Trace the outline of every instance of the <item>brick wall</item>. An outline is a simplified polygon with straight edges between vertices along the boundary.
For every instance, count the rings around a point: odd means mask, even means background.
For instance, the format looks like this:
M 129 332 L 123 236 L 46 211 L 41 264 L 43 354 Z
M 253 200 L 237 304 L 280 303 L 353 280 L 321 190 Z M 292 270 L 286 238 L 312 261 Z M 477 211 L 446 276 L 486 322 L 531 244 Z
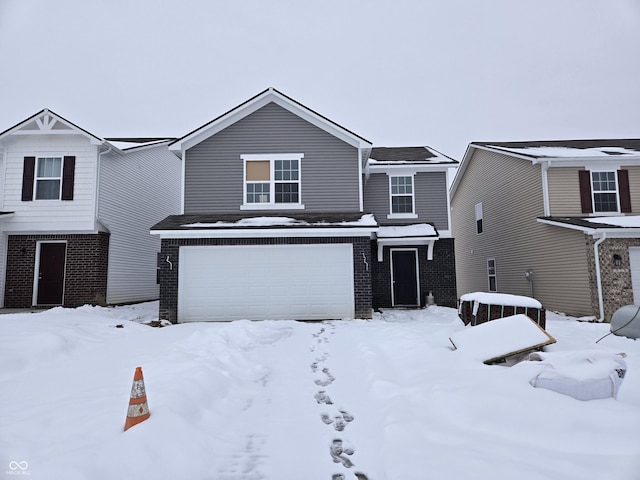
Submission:
M 600 268 L 602 284 L 603 301 L 605 320 L 609 322 L 613 313 L 622 306 L 634 304 L 633 292 L 629 256 L 629 247 L 640 247 L 640 238 L 608 238 L 599 245 Z M 599 316 L 598 294 L 596 276 L 594 251 L 593 246 L 596 241 L 587 236 L 587 255 L 588 259 L 593 316 Z M 615 265 L 614 255 L 618 255 L 621 260 L 620 265 Z
M 420 306 L 426 306 L 426 296 L 432 291 L 436 305 L 446 306 L 456 308 L 457 302 L 454 243 L 454 239 L 440 239 L 434 244 L 433 260 L 427 260 L 427 246 L 405 246 L 397 248 L 417 248 L 419 260 L 420 300 Z M 394 247 L 384 247 L 382 262 L 377 262 L 377 244 L 375 240 L 371 242 L 373 262 L 372 274 L 373 296 L 373 308 L 392 307 L 390 250 Z
M 73 307 L 85 304 L 104 304 L 106 300 L 109 233 L 97 234 L 41 235 L 10 235 L 8 239 L 7 262 L 5 289 L 5 308 L 27 308 L 33 306 L 34 278 L 36 266 L 36 242 L 49 241 L 66 241 L 66 252 L 64 306 Z
M 158 276 L 160 284 L 160 297 L 159 318 L 177 323 L 178 292 L 179 246 L 212 245 L 272 245 L 295 244 L 324 244 L 349 243 L 353 244 L 354 288 L 355 314 L 357 318 L 371 318 L 372 314 L 371 283 L 371 270 L 372 260 L 370 256 L 370 241 L 368 237 L 338 237 L 334 238 L 257 238 L 235 239 L 162 239 L 160 262 Z M 167 255 L 171 263 L 166 262 Z M 364 252 L 366 259 L 362 258 Z

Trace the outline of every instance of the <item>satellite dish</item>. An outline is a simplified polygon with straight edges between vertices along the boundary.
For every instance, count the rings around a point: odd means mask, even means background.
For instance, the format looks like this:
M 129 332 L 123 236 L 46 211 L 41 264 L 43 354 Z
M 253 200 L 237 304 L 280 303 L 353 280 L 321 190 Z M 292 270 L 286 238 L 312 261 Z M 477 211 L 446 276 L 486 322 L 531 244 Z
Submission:
M 615 311 L 611 318 L 611 325 L 610 329 L 613 334 L 630 338 L 636 339 L 640 337 L 640 305 L 626 305 Z

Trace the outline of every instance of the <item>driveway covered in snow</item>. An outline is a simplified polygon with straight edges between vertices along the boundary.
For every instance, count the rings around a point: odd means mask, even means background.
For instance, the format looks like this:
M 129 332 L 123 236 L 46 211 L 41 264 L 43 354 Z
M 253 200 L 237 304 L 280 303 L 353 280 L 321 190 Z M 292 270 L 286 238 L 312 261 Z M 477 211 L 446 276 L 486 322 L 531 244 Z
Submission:
M 628 370 L 617 399 L 583 401 L 533 386 L 528 382 L 542 369 L 540 362 L 524 362 L 511 367 L 485 365 L 452 349 L 449 336 L 465 328 L 454 310 L 440 307 L 375 314 L 374 319 L 307 323 L 291 321 L 195 323 L 153 329 L 141 323 L 155 318 L 157 303 L 115 308 L 54 309 L 43 313 L 0 316 L 0 471 L 46 479 L 187 478 L 222 480 L 294 479 L 494 479 L 637 479 L 640 463 L 640 342 L 612 335 L 595 344 L 609 326 L 583 323 L 550 313 L 546 328 L 558 341 L 548 351 L 625 352 Z M 151 418 L 123 433 L 134 367 L 142 365 Z

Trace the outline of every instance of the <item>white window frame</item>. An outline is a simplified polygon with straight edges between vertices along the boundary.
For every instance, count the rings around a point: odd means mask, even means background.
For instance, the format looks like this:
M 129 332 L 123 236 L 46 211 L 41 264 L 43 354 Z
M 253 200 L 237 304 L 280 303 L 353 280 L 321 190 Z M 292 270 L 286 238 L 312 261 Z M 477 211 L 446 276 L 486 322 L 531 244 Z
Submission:
M 64 165 L 64 157 L 60 155 L 42 155 L 36 157 L 34 176 L 33 199 L 36 201 L 59 201 L 62 197 L 62 189 Z M 60 175 L 57 177 L 42 177 L 38 176 L 40 161 L 47 159 L 58 159 L 60 162 Z M 57 198 L 38 198 L 38 181 L 50 181 L 53 180 L 58 180 L 58 194 Z
M 590 176 L 591 196 L 593 215 L 599 215 L 615 213 L 620 213 L 620 198 L 619 191 L 618 178 L 617 171 L 613 171 L 608 169 L 604 169 L 600 170 L 590 170 Z M 594 174 L 599 174 L 602 173 L 613 173 L 615 184 L 615 190 L 600 190 L 596 191 L 594 187 Z M 615 194 L 616 200 L 616 210 L 604 211 L 597 211 L 595 198 L 597 193 L 606 194 Z
M 389 180 L 389 213 L 387 216 L 388 219 L 415 219 L 419 217 L 415 212 L 416 207 L 415 203 L 415 173 L 403 174 L 397 173 L 392 175 L 388 174 Z M 393 212 L 393 197 L 398 196 L 410 196 L 406 194 L 393 194 L 392 185 L 394 178 L 411 178 L 411 192 L 412 212 L 396 213 Z
M 243 202 L 240 206 L 240 210 L 275 210 L 302 209 L 306 207 L 301 203 L 302 197 L 302 160 L 304 157 L 304 153 L 292 153 L 288 154 L 244 154 L 240 156 L 243 161 Z M 252 161 L 270 161 L 269 198 L 269 202 L 261 203 L 247 203 L 247 182 L 246 178 L 247 170 L 247 162 Z M 275 184 L 284 182 L 275 180 L 275 162 L 278 160 L 298 160 L 298 179 L 294 181 L 287 181 L 283 183 L 297 183 L 298 187 L 298 202 L 294 203 L 276 203 L 275 198 Z M 257 183 L 268 183 L 266 182 L 254 182 Z
M 489 292 L 498 292 L 497 285 L 497 271 L 495 258 L 487 258 L 487 278 L 488 284 L 487 284 Z M 495 289 L 491 289 L 491 280 L 493 277 Z M 493 263 L 493 267 L 490 266 L 491 261 Z M 493 269 L 493 273 L 491 272 Z

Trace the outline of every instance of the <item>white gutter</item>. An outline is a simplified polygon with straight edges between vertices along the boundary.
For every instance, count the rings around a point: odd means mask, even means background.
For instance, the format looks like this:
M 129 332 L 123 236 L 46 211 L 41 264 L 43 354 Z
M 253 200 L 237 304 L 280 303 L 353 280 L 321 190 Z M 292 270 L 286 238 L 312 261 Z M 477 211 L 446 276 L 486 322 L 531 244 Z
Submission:
M 99 216 L 100 196 L 100 177 L 102 158 L 103 155 L 109 153 L 113 148 L 110 144 L 109 147 L 106 151 L 98 152 L 98 156 L 96 168 L 96 177 L 95 200 L 95 213 L 94 211 L 96 221 L 104 225 Z M 100 149 L 100 146 L 97 148 Z M 97 228 L 94 229 L 98 230 Z M 96 225 L 93 226 L 96 227 Z
M 600 318 L 596 321 L 600 322 L 604 321 L 604 311 L 603 298 L 601 277 L 600 262 L 599 252 L 598 248 L 601 243 L 607 238 L 607 232 L 602 232 L 601 236 L 594 244 L 594 254 L 596 274 L 596 280 L 598 295 L 598 302 Z
M 547 217 L 551 215 L 550 212 L 549 191 L 548 188 L 548 170 L 550 166 L 551 162 L 547 161 L 542 163 L 541 162 L 542 184 L 543 198 L 544 216 Z

